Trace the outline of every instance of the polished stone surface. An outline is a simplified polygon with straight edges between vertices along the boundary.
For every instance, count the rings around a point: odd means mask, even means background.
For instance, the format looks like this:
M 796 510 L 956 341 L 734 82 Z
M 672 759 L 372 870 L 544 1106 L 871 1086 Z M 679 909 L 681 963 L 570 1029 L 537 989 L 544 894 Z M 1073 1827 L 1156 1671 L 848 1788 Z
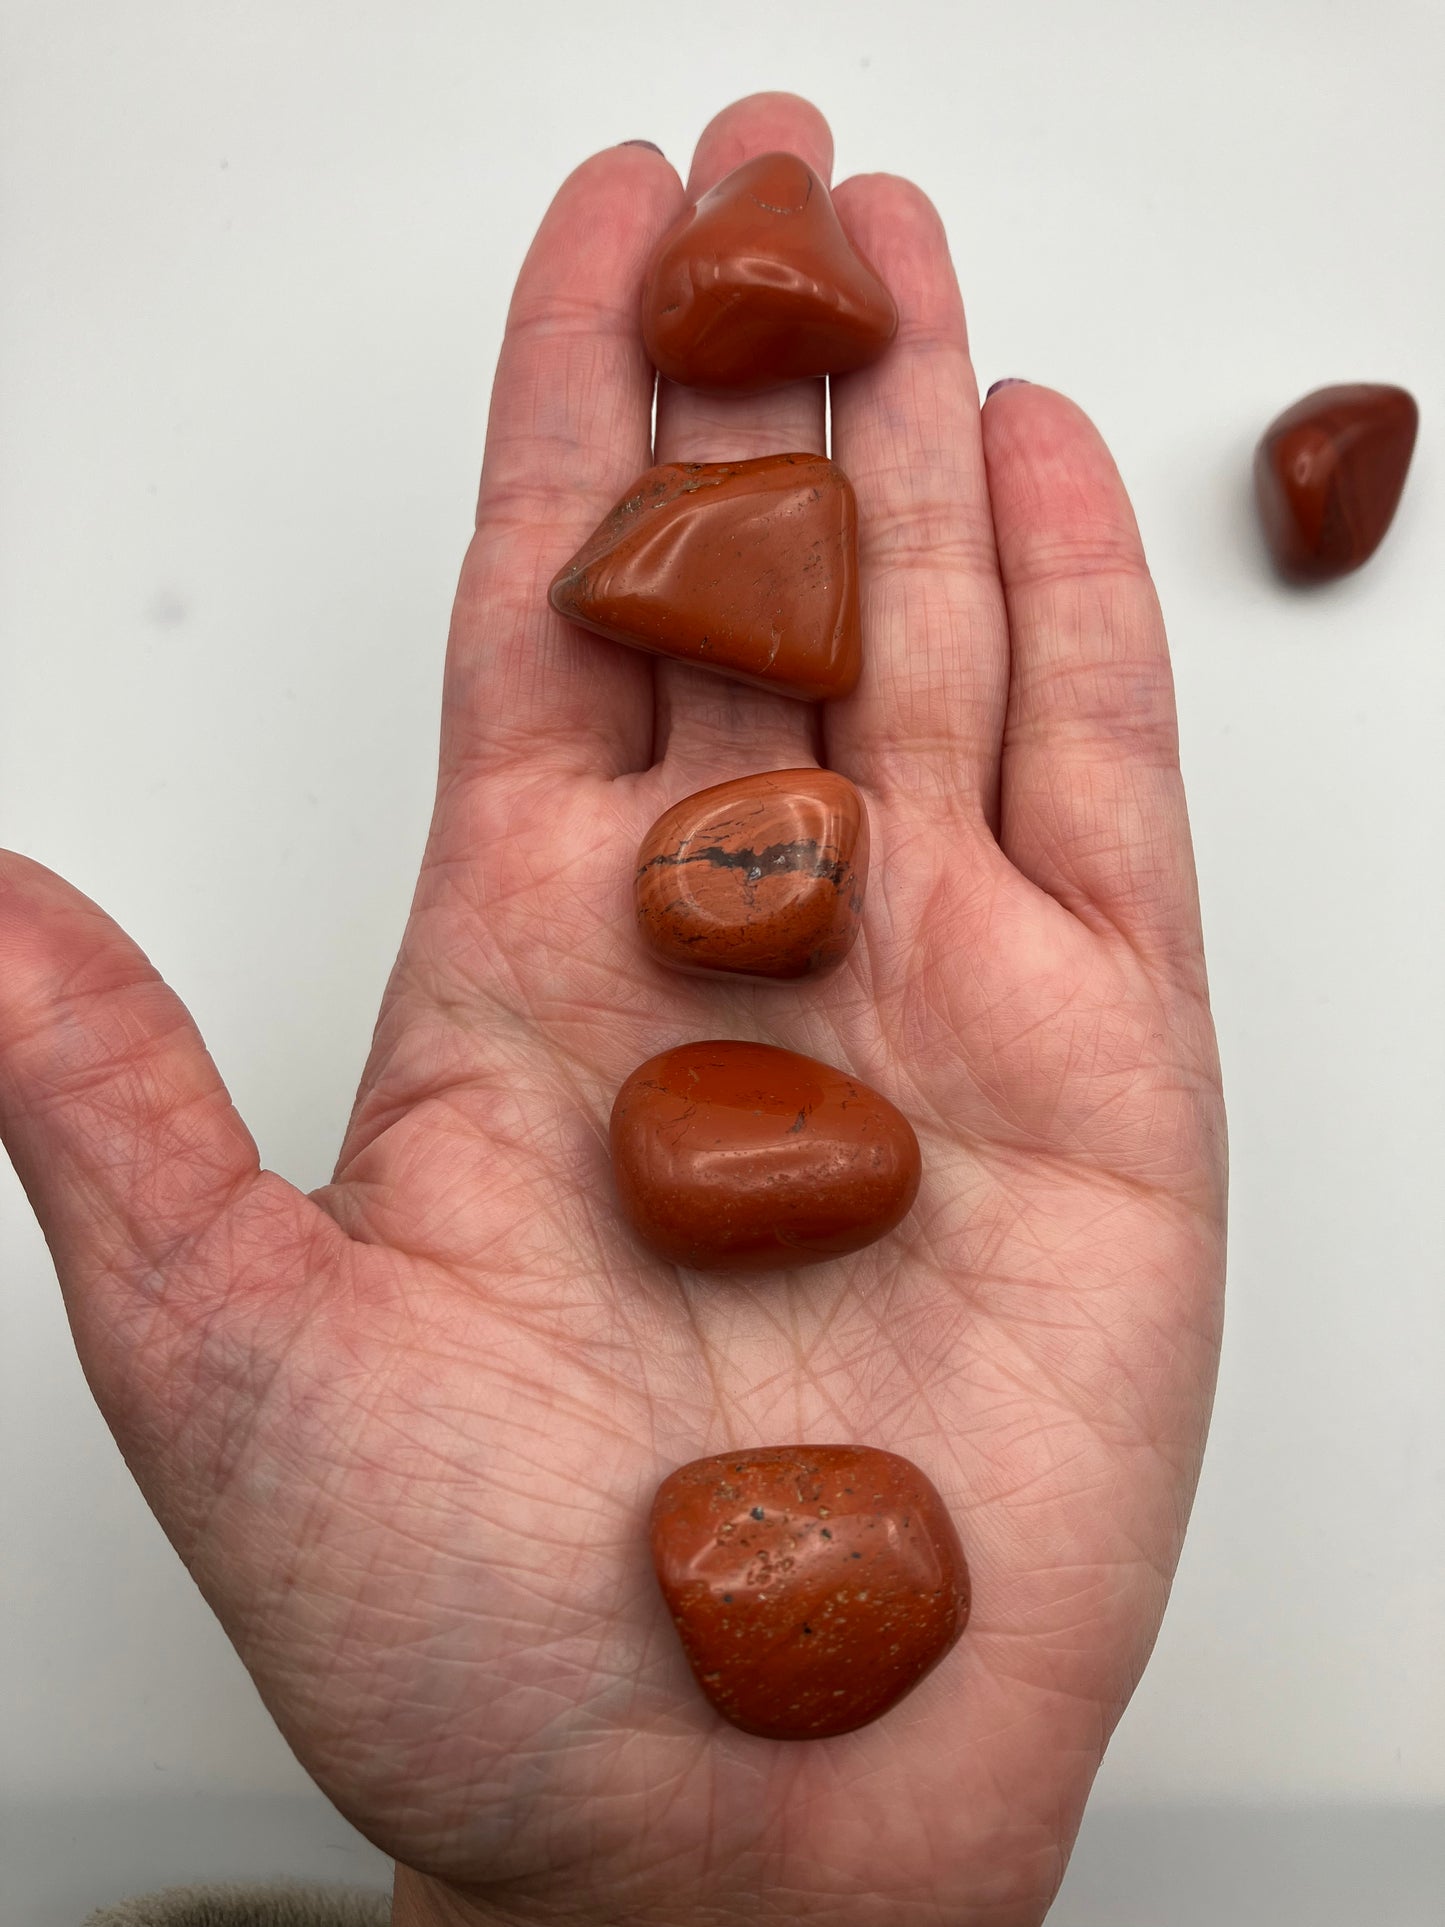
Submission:
M 916 1134 L 897 1108 L 867 1086 L 818 1060 L 763 1044 L 726 1040 L 685 1044 L 647 1060 L 626 1079 L 614 1103 L 609 1136 L 618 1195 L 625 1216 L 645 1245 L 675 1264 L 701 1269 L 770 1270 L 812 1263 L 856 1251 L 886 1234 L 906 1215 L 918 1190 L 921 1162 Z
M 1255 457 L 1256 494 L 1265 534 L 1277 565 L 1286 576 L 1299 581 L 1324 581 L 1348 574 L 1370 558 L 1386 534 L 1401 497 L 1416 438 L 1419 411 L 1412 397 L 1402 388 L 1380 384 L 1350 384 L 1313 391 L 1279 416 L 1264 434 Z
M 825 183 L 797 156 L 772 152 L 743 163 L 686 211 L 660 241 L 645 275 L 642 308 L 643 339 L 654 364 L 668 380 L 714 392 L 755 393 L 799 379 L 848 372 L 873 361 L 897 332 L 897 309 L 887 288 L 845 235 Z
M 859 928 L 867 875 L 869 842 L 868 819 L 862 796 L 846 778 L 824 769 L 792 769 L 736 778 L 686 797 L 658 818 L 640 847 L 635 883 L 635 906 L 639 933 L 658 960 L 683 971 L 774 980 L 802 978 L 834 967 L 851 948 Z
M 857 566 L 857 507 L 853 488 L 837 465 L 822 456 L 786 453 L 736 462 L 662 464 L 642 475 L 550 585 L 550 601 L 561 614 L 610 639 L 784 694 L 814 700 L 846 696 L 858 681 L 861 664 Z
M 651 1512 L 651 1546 L 659 1583 L 699 1686 L 720 1715 L 745 1731 L 780 1740 L 819 1739 L 865 1726 L 896 1704 L 954 1645 L 969 1618 L 969 1578 L 959 1537 L 940 1495 L 919 1467 L 894 1454 L 861 1445 L 802 1445 L 737 1451 L 692 1462 L 671 1474 L 660 1487 Z

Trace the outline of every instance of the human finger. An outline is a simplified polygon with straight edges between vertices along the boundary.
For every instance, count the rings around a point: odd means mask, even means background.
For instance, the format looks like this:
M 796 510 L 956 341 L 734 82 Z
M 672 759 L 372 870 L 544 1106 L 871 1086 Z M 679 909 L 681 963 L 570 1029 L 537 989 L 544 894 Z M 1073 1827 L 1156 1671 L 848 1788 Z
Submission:
M 1014 865 L 1087 923 L 1122 934 L 1136 948 L 1202 977 L 1197 897 L 1179 757 L 1173 681 L 1163 620 L 1129 499 L 1112 458 L 1093 424 L 1072 402 L 1046 388 L 1018 382 L 1000 390 L 984 408 L 984 444 L 1011 638 L 1011 677 L 1001 775 L 1001 842 Z
M 930 201 L 912 183 L 889 176 L 866 176 L 843 183 L 834 199 L 851 238 L 891 288 L 900 310 L 899 334 L 879 362 L 833 382 L 833 452 L 857 490 L 860 519 L 860 581 L 865 649 L 863 676 L 856 694 L 825 712 L 826 756 L 829 764 L 879 793 L 923 792 L 932 807 L 995 821 L 998 761 L 1008 689 L 1008 627 L 995 544 L 977 392 L 962 301 L 943 225 Z
M 817 725 L 814 707 L 730 681 L 687 665 L 659 659 L 655 665 L 656 713 L 655 755 L 667 763 L 670 786 L 698 787 L 719 778 L 767 768 L 811 765 L 816 759 Z M 783 452 L 823 453 L 826 445 L 825 387 L 821 380 L 801 382 L 755 397 L 705 396 L 663 380 L 658 385 L 656 456 L 658 462 L 743 459 Z M 733 103 L 714 118 L 698 141 L 687 186 L 687 199 L 695 200 L 747 159 L 773 150 L 796 153 L 826 181 L 832 170 L 832 138 L 825 119 L 811 104 L 791 94 L 763 92 Z
M 203 1448 L 171 1449 L 208 1397 L 207 1374 L 223 1359 L 237 1367 L 230 1391 L 241 1393 L 246 1362 L 267 1352 L 265 1337 L 306 1314 L 310 1290 L 324 1287 L 347 1244 L 341 1230 L 315 1203 L 260 1165 L 256 1148 L 185 1008 L 132 941 L 93 903 L 41 865 L 0 852 L 0 1133 L 31 1200 L 56 1264 L 77 1346 L 90 1384 L 148 1495 L 178 1545 L 204 1485 Z
M 646 662 L 597 640 L 552 611 L 546 598 L 550 579 L 649 461 L 654 376 L 641 344 L 637 293 L 651 247 L 682 206 L 681 187 L 671 165 L 647 146 L 628 144 L 596 155 L 567 178 L 544 218 L 516 283 L 495 378 L 474 536 L 462 571 L 449 646 L 442 753 L 443 783 L 456 769 L 491 771 L 510 762 L 567 773 L 613 775 L 648 763 L 652 738 L 652 678 Z

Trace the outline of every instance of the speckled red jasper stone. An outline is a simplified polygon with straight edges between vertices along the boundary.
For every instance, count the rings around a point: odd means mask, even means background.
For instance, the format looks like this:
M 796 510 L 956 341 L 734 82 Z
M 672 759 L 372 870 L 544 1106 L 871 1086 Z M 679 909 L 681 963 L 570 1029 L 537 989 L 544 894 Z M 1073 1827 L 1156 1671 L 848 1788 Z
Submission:
M 620 1207 L 640 1239 L 659 1255 L 679 1265 L 712 1270 L 770 1270 L 818 1262 L 857 1251 L 895 1227 L 910 1209 L 920 1181 L 921 1155 L 912 1126 L 892 1104 L 858 1080 L 815 1059 L 767 1045 L 732 1039 L 685 1044 L 647 1060 L 626 1079 L 615 1100 L 610 1127 L 612 1162 Z
M 834 967 L 850 949 L 858 932 L 866 882 L 869 845 L 868 818 L 861 794 L 847 779 L 830 771 L 806 768 L 775 771 L 733 779 L 686 797 L 657 819 L 639 849 L 634 903 L 640 936 L 658 960 L 682 971 L 773 980 L 802 978 Z
M 940 1495 L 919 1467 L 890 1452 L 854 1445 L 799 1445 L 739 1451 L 695 1461 L 672 1473 L 660 1486 L 651 1513 L 651 1548 L 661 1589 L 698 1683 L 719 1714 L 744 1731 L 779 1740 L 814 1739 L 844 1733 L 875 1720 L 904 1697 L 958 1640 L 970 1612 L 969 1580 L 962 1545 Z
M 755 157 L 736 168 L 683 214 L 661 239 L 645 273 L 641 324 L 648 355 L 668 380 L 713 392 L 757 393 L 798 379 L 848 372 L 876 359 L 890 343 L 899 324 L 896 305 L 881 279 L 848 240 L 823 180 L 796 155 L 776 152 Z
M 1275 563 L 1285 576 L 1304 583 L 1335 579 L 1361 566 L 1378 548 L 1392 522 L 1403 490 L 1417 435 L 1419 409 L 1409 392 L 1389 384 L 1348 384 L 1315 391 L 1288 408 L 1267 428 L 1255 456 L 1255 485 L 1261 520 Z
M 552 582 L 548 598 L 559 613 L 608 639 L 807 701 L 843 698 L 856 686 L 861 668 L 856 496 L 844 472 L 827 457 L 803 453 L 782 453 L 740 461 L 661 464 L 642 474 Z

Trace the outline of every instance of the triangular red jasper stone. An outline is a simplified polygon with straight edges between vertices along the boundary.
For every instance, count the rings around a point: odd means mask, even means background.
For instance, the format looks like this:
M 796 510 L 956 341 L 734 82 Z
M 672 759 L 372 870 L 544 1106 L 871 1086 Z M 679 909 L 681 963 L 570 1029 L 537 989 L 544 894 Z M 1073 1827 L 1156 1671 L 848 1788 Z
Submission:
M 1262 438 L 1255 460 L 1256 492 L 1265 533 L 1276 563 L 1284 574 L 1301 581 L 1327 580 L 1355 570 L 1373 554 L 1390 526 L 1403 490 L 1418 428 L 1418 409 L 1412 397 L 1399 387 L 1377 384 L 1352 384 L 1323 389 L 1307 395 L 1275 420 Z
M 683 214 L 659 242 L 646 272 L 642 308 L 643 334 L 648 353 L 661 373 L 676 383 L 713 392 L 756 393 L 799 379 L 849 372 L 877 358 L 897 332 L 897 309 L 886 287 L 846 237 L 824 182 L 797 156 L 771 152 L 736 168 Z
M 809 454 L 781 454 L 741 462 L 660 464 L 641 476 L 550 586 L 549 599 L 557 612 L 614 641 L 795 697 L 818 700 L 847 696 L 857 683 L 861 662 L 857 575 L 857 508 L 853 487 L 833 461 Z

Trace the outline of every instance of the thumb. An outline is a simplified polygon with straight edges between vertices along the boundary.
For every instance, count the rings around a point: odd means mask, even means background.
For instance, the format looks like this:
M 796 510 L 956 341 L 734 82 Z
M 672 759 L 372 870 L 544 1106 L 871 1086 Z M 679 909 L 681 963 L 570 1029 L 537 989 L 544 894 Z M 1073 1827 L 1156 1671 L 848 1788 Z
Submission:
M 345 1236 L 313 1201 L 260 1168 L 257 1150 L 185 1008 L 133 942 L 94 904 L 46 868 L 14 854 L 0 851 L 0 1131 L 54 1256 L 82 1364 L 108 1421 L 173 1539 L 185 1538 L 186 1495 L 168 1492 L 193 1404 L 205 1391 L 199 1356 L 223 1326 L 239 1341 L 319 1275 L 331 1271 Z
M 226 1206 L 260 1171 L 255 1149 L 188 1014 L 136 945 L 94 904 L 42 865 L 0 851 L 0 1130 L 52 1250 L 64 1284 L 102 1272 L 157 1266 Z

